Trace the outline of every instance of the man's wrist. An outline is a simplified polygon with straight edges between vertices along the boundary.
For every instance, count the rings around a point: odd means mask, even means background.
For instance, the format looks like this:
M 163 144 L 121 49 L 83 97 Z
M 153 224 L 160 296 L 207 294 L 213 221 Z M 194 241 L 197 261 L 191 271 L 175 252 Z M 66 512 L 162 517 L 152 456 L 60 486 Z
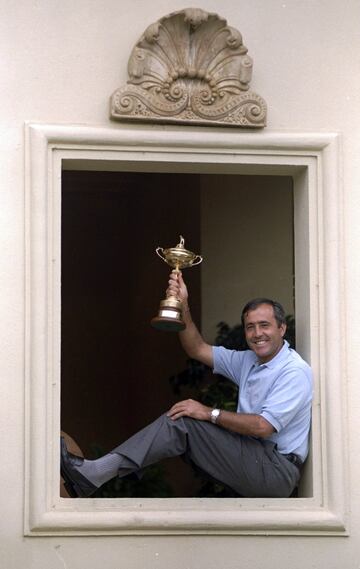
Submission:
M 214 424 L 216 424 L 220 416 L 221 412 L 221 411 L 219 408 L 215 408 L 211 410 L 210 415 L 210 421 Z
M 182 302 L 182 311 L 183 313 L 187 313 L 190 312 L 190 308 L 188 302 Z
M 192 320 L 192 318 L 190 308 L 188 304 L 186 303 L 184 304 L 183 302 L 182 309 L 182 317 L 185 323 L 186 322 L 188 325 Z

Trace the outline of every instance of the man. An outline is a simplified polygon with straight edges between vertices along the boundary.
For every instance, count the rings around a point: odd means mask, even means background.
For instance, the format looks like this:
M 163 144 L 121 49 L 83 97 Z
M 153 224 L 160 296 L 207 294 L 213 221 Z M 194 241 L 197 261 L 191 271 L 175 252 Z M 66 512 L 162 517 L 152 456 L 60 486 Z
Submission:
M 213 368 L 214 372 L 227 377 L 239 386 L 238 412 L 213 409 L 191 399 L 178 402 L 166 413 L 103 457 L 93 461 L 86 460 L 68 453 L 65 443 L 61 438 L 61 471 L 68 492 L 74 497 L 85 497 L 91 495 L 104 483 L 115 476 L 122 477 L 135 472 L 139 477 L 143 468 L 166 457 L 182 455 L 211 477 L 225 484 L 244 497 L 289 497 L 298 484 L 302 465 L 307 456 L 311 416 L 312 376 L 310 368 L 284 339 L 286 326 L 284 310 L 280 304 L 268 299 L 255 299 L 245 306 L 242 313 L 242 321 L 249 350 L 237 351 L 207 344 L 202 337 L 192 319 L 188 303 L 188 292 L 181 274 L 170 274 L 168 292 L 182 300 L 185 330 L 179 333 L 182 346 L 188 355 Z

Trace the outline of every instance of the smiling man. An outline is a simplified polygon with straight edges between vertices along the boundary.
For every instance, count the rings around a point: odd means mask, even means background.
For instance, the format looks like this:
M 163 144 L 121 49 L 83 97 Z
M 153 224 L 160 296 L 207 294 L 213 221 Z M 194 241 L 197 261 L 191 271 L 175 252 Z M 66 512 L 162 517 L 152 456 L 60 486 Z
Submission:
M 267 299 L 257 299 L 247 304 L 244 310 L 242 320 L 248 345 L 256 354 L 259 362 L 265 363 L 271 360 L 281 349 L 283 345 L 283 338 L 286 331 L 286 325 L 284 321 L 283 309 L 279 304 Z
M 289 497 L 299 482 L 302 465 L 308 453 L 308 442 L 311 420 L 312 376 L 310 367 L 284 339 L 286 324 L 284 310 L 280 304 L 269 299 L 256 299 L 248 303 L 242 311 L 242 319 L 249 350 L 237 351 L 206 343 L 192 320 L 188 302 L 188 292 L 182 276 L 172 272 L 167 293 L 177 296 L 182 302 L 185 330 L 179 334 L 182 345 L 187 354 L 212 368 L 214 373 L 223 375 L 237 384 L 239 388 L 237 412 L 210 408 L 192 399 L 177 402 L 169 411 L 102 458 L 92 461 L 72 456 L 61 439 L 61 472 L 70 495 L 76 497 L 90 496 L 103 483 L 115 476 L 125 476 L 132 472 L 140 475 L 143 468 L 166 457 L 182 455 L 214 479 L 220 481 L 243 497 Z

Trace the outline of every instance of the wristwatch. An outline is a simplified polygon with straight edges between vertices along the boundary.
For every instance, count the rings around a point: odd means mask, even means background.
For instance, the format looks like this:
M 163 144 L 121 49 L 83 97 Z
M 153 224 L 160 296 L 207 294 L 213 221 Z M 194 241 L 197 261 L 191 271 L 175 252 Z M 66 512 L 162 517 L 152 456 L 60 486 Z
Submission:
M 212 409 L 210 416 L 210 419 L 213 424 L 216 424 L 218 418 L 221 412 L 221 410 L 217 408 L 213 409 Z

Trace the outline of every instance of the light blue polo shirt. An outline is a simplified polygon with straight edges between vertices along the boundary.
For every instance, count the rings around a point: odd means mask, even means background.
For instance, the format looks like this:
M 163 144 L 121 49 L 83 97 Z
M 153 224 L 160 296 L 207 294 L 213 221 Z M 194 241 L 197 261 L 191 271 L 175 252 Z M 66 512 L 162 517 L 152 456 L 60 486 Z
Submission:
M 253 351 L 249 350 L 241 351 L 231 350 L 218 346 L 213 346 L 213 353 L 214 365 L 213 372 L 225 376 L 239 386 L 239 392 L 237 413 L 256 414 L 263 416 L 277 431 L 267 438 L 277 444 L 278 451 L 284 454 L 295 453 L 304 461 L 308 453 L 313 385 L 311 368 L 285 340 L 283 347 L 273 359 L 266 363 L 259 363 L 257 357 Z

